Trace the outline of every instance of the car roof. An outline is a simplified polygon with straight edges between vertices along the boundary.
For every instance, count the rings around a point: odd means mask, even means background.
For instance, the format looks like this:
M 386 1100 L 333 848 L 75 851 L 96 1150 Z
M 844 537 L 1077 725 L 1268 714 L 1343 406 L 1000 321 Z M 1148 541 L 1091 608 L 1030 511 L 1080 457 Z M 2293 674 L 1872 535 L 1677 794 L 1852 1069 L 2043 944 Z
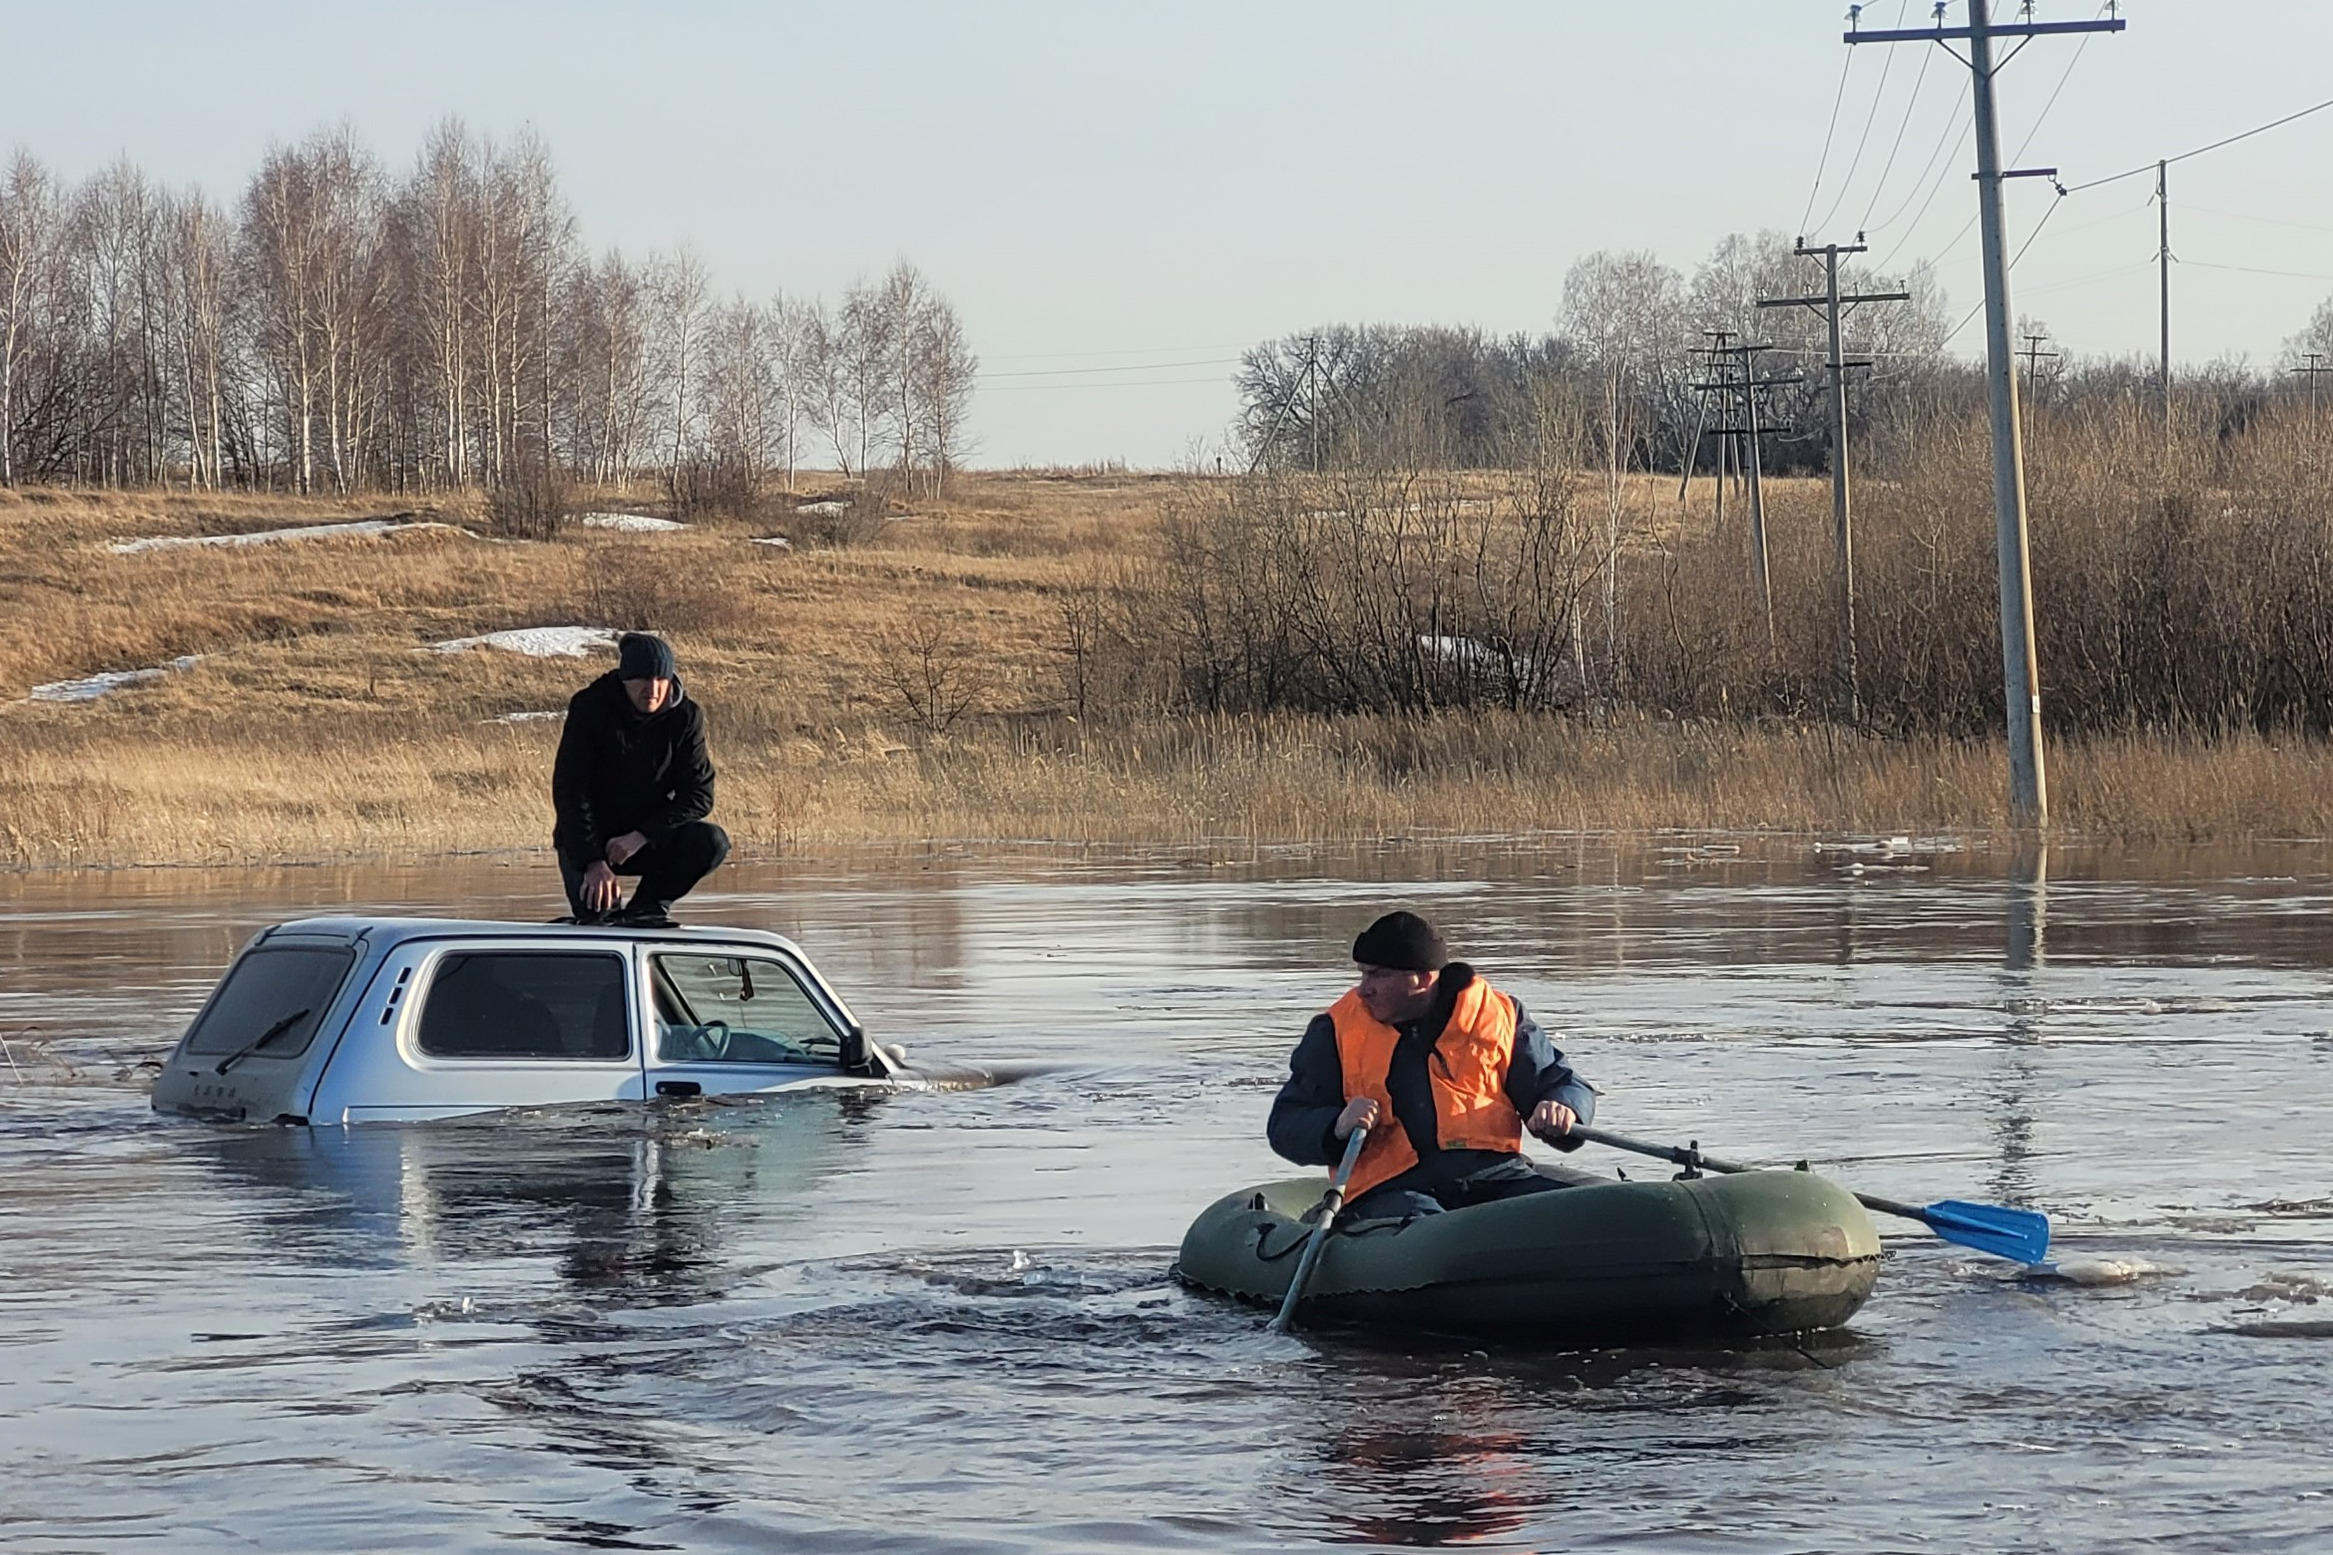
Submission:
M 694 944 L 751 945 L 802 955 L 795 943 L 768 930 L 720 925 L 696 925 L 661 929 L 442 918 L 416 918 L 385 916 L 342 916 L 299 919 L 272 926 L 259 937 L 263 941 L 292 936 L 353 942 L 361 937 L 384 949 L 412 941 L 475 938 L 538 940 L 545 945 L 605 944 L 611 941 L 688 945 Z

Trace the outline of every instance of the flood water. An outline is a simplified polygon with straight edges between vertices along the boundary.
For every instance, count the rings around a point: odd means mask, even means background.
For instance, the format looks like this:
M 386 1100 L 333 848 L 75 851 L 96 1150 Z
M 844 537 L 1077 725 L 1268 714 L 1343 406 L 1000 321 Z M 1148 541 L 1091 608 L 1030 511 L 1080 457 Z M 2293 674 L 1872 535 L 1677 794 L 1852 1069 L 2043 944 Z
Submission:
M 558 907 L 548 861 L 233 873 L 150 871 L 0 879 L 0 1544 L 10 1549 L 1087 1551 L 1469 1546 L 1494 1550 L 2325 1550 L 2333 1538 L 2333 1014 L 2333 854 L 2316 843 L 2205 853 L 2056 849 L 2045 865 L 1933 843 L 1858 852 L 1788 841 L 1613 844 L 1571 840 L 1321 853 L 1073 856 L 1024 850 L 837 857 L 726 869 L 690 915 L 774 928 L 802 942 L 877 1037 L 928 1058 L 1048 1060 L 1056 1068 L 992 1090 L 623 1109 L 352 1130 L 218 1127 L 151 1115 L 149 1075 L 236 946 L 267 922 L 324 908 L 546 917 Z M 1263 1313 L 1181 1291 L 1167 1276 L 1184 1225 L 1222 1193 L 1289 1172 L 1262 1145 L 1263 1118 L 1297 1032 L 1341 989 L 1351 934 L 1391 905 L 1414 906 L 1544 1021 L 1603 1096 L 1600 1124 L 1741 1159 L 1796 1161 L 1898 1199 L 1977 1198 L 2046 1209 L 2061 1273 L 2038 1277 L 1892 1223 L 1878 1291 L 1840 1341 L 1741 1355 L 1500 1350 L 1398 1335 L 1266 1335 Z M 1656 1169 L 1591 1148 L 1569 1162 Z

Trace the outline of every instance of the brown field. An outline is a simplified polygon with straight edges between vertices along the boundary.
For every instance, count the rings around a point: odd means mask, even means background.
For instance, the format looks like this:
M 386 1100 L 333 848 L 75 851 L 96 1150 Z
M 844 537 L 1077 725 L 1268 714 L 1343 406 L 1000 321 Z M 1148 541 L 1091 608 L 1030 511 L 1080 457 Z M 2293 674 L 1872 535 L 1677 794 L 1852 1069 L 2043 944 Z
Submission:
M 972 476 L 857 547 L 779 549 L 749 543 L 782 523 L 705 522 L 683 533 L 641 536 L 580 529 L 540 544 L 486 539 L 474 498 L 313 500 L 175 492 L 0 491 L 0 613 L 13 649 L 0 669 L 0 863 L 22 866 L 298 860 L 544 847 L 555 723 L 494 724 L 502 714 L 551 710 L 610 661 L 420 651 L 426 643 L 517 626 L 584 624 L 664 630 L 711 722 L 723 820 L 748 855 L 865 841 L 1039 838 L 1066 842 L 1313 841 L 1540 830 L 1996 831 L 2006 823 L 1997 743 L 1869 738 L 1783 724 L 1706 724 L 1634 715 L 1601 725 L 1543 717 L 1073 720 L 1062 608 L 1086 583 L 1146 554 L 1181 476 L 1026 472 Z M 2052 749 L 2053 804 L 2063 830 L 2164 841 L 2333 832 L 2333 766 L 2320 743 L 2240 737 L 2208 743 L 2123 737 Z M 381 536 L 112 554 L 106 542 L 149 535 L 223 533 L 398 513 L 460 525 Z M 33 685 L 190 655 L 195 667 L 76 704 L 27 701 Z M 1776 504 L 1820 521 L 1821 489 L 1776 481 Z M 597 493 L 585 507 L 659 510 L 645 491 Z M 1648 480 L 1631 494 L 1649 519 L 1675 486 Z

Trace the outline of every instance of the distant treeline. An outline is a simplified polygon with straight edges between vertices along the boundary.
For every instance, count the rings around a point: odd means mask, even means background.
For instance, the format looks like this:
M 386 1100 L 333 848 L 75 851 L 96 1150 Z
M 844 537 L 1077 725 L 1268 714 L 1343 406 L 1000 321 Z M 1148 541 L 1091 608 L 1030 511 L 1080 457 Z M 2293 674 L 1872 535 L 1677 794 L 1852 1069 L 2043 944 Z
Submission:
M 71 185 L 20 151 L 0 176 L 0 485 L 36 480 L 131 486 L 164 482 L 319 491 L 492 485 L 518 473 L 609 480 L 654 473 L 677 482 L 710 467 L 755 478 L 814 454 L 852 472 L 885 467 L 918 472 L 930 485 L 962 457 L 976 362 L 953 309 L 910 264 L 847 291 L 838 306 L 794 297 L 720 299 L 701 261 L 685 247 L 637 261 L 585 252 L 545 146 L 530 135 L 499 145 L 449 121 L 432 133 L 408 170 L 394 175 L 342 129 L 271 149 L 233 205 L 156 185 L 127 160 Z
M 1692 354 L 1727 331 L 1733 344 L 1772 345 L 1758 360 L 1759 378 L 1777 380 L 1758 395 L 1761 466 L 1771 473 L 1820 473 L 1829 463 L 1825 324 L 1807 307 L 1759 309 L 1759 299 L 1821 294 L 1823 270 L 1778 233 L 1728 237 L 1689 278 L 1646 253 L 1595 253 L 1568 272 L 1554 331 L 1496 337 L 1474 328 L 1332 325 L 1254 347 L 1241 360 L 1239 434 L 1258 468 L 1321 472 L 1349 462 L 1478 469 L 1522 469 L 1544 454 L 1543 433 L 1552 410 L 1577 427 L 1578 463 L 1617 470 L 1675 472 L 1715 468 L 1719 403 L 1693 387 L 1713 379 L 1709 358 Z M 1851 433 L 1876 436 L 1870 455 L 1884 461 L 1909 437 L 1984 404 L 1983 370 L 1944 352 L 1958 323 L 1925 267 L 1894 275 L 1842 265 L 1842 292 L 1910 292 L 1910 300 L 1848 310 L 1845 354 L 1873 363 L 1850 376 Z M 2028 381 L 2041 404 L 2122 403 L 2153 392 L 2153 365 L 2060 353 L 2045 326 L 2025 319 L 2018 334 L 2041 336 Z M 2219 364 L 2177 375 L 2189 403 L 2211 402 L 2226 426 L 2241 426 L 2277 395 L 2305 395 L 2296 376 Z M 2333 362 L 2333 299 L 2285 347 L 2289 366 L 2316 352 Z

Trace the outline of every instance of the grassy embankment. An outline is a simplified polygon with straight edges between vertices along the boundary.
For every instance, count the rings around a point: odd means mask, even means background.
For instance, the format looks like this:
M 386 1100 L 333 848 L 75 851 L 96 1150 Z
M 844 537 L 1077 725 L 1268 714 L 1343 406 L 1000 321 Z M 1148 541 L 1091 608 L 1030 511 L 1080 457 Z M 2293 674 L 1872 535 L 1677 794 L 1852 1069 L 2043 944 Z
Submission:
M 0 864 L 31 865 L 262 861 L 540 847 L 549 833 L 547 774 L 558 725 L 490 720 L 551 709 L 610 660 L 535 659 L 489 649 L 437 655 L 424 644 L 506 628 L 552 624 L 655 626 L 675 640 L 688 686 L 711 712 L 723 819 L 748 854 L 834 843 L 946 838 L 1081 841 L 1317 840 L 1551 829 L 1991 830 L 2005 824 L 1998 744 L 1860 739 L 1792 726 L 1688 725 L 1632 716 L 1608 727 L 1529 718 L 1160 720 L 1081 725 L 1066 717 L 1063 605 L 1089 579 L 1149 550 L 1174 477 L 975 475 L 862 546 L 784 550 L 749 543 L 776 526 L 714 523 L 648 537 L 579 529 L 545 544 L 492 542 L 464 499 L 420 503 L 419 516 L 461 525 L 380 536 L 112 553 L 107 543 L 136 536 L 214 534 L 404 512 L 398 498 L 316 500 L 182 493 L 0 492 L 0 614 L 12 650 L 0 667 Z M 2168 840 L 2326 834 L 2333 826 L 2325 749 L 2302 741 L 2104 739 L 2051 751 L 2055 812 L 2066 830 Z M 159 665 L 190 653 L 196 666 L 79 704 L 26 701 L 39 682 Z M 1777 482 L 1777 506 L 1821 523 L 1822 492 Z

